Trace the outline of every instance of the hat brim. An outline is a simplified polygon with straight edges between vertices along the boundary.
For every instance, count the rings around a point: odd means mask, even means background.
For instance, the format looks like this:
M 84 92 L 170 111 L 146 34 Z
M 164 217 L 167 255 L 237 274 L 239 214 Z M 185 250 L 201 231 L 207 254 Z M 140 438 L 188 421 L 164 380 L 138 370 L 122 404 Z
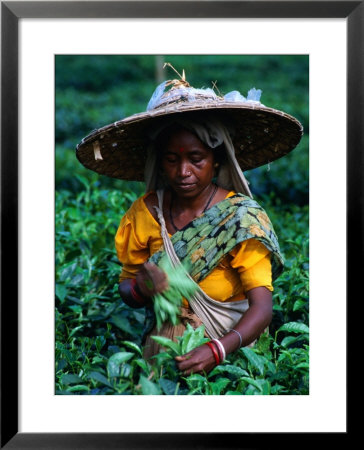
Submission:
M 252 102 L 243 103 L 233 102 L 204 102 L 198 105 L 182 104 L 160 108 L 143 113 L 136 114 L 96 130 L 82 140 L 76 149 L 76 155 L 79 161 L 86 167 L 100 174 L 115 178 L 133 181 L 143 181 L 148 146 L 150 142 L 147 131 L 159 126 L 167 118 L 183 114 L 190 119 L 206 111 L 217 114 L 220 119 L 230 127 L 235 130 L 232 139 L 234 146 L 237 160 L 243 171 L 252 169 L 274 161 L 290 152 L 298 145 L 303 133 L 303 127 L 297 119 L 281 111 L 266 107 L 258 103 Z

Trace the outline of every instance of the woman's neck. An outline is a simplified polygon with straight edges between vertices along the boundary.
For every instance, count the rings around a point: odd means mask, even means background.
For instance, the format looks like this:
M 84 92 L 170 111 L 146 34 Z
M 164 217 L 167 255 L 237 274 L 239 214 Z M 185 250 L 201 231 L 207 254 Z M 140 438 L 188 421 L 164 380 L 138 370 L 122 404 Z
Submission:
M 185 226 L 203 213 L 204 209 L 208 209 L 217 203 L 225 199 L 230 192 L 214 184 L 210 184 L 209 189 L 205 189 L 204 196 L 198 196 L 198 198 L 181 198 L 176 196 L 172 190 L 165 190 L 165 193 L 163 203 L 163 212 L 168 232 L 172 234 L 185 227 Z M 210 203 L 209 202 L 210 197 L 212 197 Z M 177 201 L 181 201 L 178 204 Z
M 206 207 L 210 205 L 214 199 L 211 197 L 216 193 L 218 188 L 215 184 L 211 183 L 201 192 L 197 195 L 193 197 L 188 197 L 177 195 L 174 191 L 170 191 L 171 201 L 173 204 L 173 210 L 177 212 L 189 211 L 202 212 Z

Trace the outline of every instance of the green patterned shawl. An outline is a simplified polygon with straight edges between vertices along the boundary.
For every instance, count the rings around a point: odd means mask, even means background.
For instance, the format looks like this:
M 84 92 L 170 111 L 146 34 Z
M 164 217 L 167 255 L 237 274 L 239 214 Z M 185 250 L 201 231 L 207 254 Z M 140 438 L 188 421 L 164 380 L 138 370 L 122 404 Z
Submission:
M 240 243 L 248 239 L 253 238 L 263 243 L 271 253 L 272 275 L 273 280 L 279 276 L 283 270 L 283 258 L 280 252 L 278 240 L 268 216 L 256 201 L 245 195 L 238 193 L 216 204 L 171 237 L 175 251 L 181 262 L 185 266 L 196 283 L 202 281 L 220 262 L 224 256 Z M 164 252 L 164 247 L 152 256 L 149 260 L 157 264 Z

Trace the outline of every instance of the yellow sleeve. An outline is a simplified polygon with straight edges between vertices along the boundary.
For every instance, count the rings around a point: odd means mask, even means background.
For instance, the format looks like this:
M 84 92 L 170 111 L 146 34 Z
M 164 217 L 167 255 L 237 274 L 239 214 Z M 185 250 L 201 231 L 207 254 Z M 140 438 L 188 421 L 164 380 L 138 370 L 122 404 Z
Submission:
M 149 251 L 146 243 L 141 241 L 135 233 L 135 229 L 133 225 L 133 221 L 126 215 L 121 220 L 120 224 L 115 237 L 115 245 L 118 258 L 123 267 L 119 280 L 120 281 L 127 278 L 134 278 L 139 269 L 140 265 L 147 261 L 149 255 Z
M 244 292 L 246 292 L 254 288 L 263 286 L 273 292 L 270 252 L 262 243 L 255 239 L 248 239 L 233 249 L 230 254 L 233 258 L 230 263 L 232 267 L 238 271 Z
M 140 270 L 140 266 L 147 261 L 150 256 L 161 245 L 160 228 L 159 224 L 153 219 L 144 202 L 145 195 L 136 200 L 122 218 L 115 237 L 115 244 L 117 256 L 122 265 L 122 271 L 119 278 L 119 281 L 129 278 L 135 278 L 136 273 Z

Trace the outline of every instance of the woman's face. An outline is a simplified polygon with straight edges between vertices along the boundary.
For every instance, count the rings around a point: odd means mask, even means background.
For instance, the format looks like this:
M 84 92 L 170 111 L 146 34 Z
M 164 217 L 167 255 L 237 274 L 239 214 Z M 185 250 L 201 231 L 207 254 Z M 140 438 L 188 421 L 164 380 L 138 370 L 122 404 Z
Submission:
M 180 129 L 172 134 L 170 138 L 168 139 L 162 155 L 162 166 L 169 185 L 179 197 L 196 197 L 206 189 L 211 183 L 214 173 L 214 158 L 213 151 L 202 142 L 192 133 L 184 129 Z

